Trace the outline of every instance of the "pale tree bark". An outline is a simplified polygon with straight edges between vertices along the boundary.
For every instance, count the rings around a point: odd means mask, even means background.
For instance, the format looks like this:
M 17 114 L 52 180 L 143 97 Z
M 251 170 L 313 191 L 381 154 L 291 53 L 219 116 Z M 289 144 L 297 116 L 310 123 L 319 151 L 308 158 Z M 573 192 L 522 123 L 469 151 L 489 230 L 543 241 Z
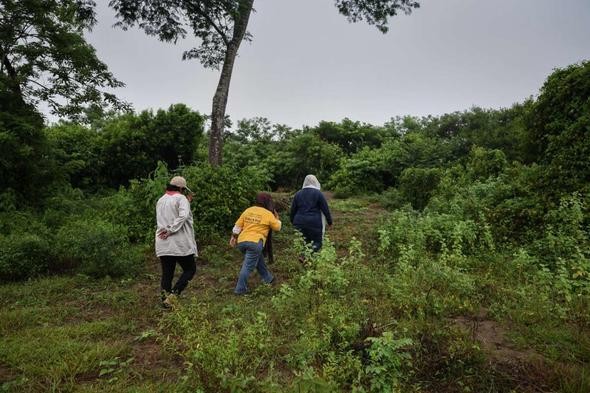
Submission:
M 211 125 L 209 141 L 209 162 L 214 166 L 220 166 L 222 162 L 223 134 L 225 114 L 230 83 L 234 64 L 238 51 L 240 45 L 244 38 L 252 9 L 254 0 L 241 0 L 239 7 L 239 14 L 234 24 L 232 39 L 228 43 L 220 77 L 216 91 L 213 100 L 212 106 Z

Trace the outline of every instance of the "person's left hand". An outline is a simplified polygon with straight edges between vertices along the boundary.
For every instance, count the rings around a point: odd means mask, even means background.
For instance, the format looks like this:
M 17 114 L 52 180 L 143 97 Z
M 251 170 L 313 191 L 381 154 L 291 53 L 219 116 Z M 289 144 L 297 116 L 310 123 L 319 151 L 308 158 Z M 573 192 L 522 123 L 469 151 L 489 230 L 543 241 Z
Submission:
M 229 244 L 232 248 L 236 246 L 237 242 L 237 238 L 234 236 L 233 235 L 230 239 Z
M 167 230 L 162 230 L 164 231 L 161 231 L 158 235 L 159 238 L 164 240 L 168 238 L 170 234 L 169 233 Z

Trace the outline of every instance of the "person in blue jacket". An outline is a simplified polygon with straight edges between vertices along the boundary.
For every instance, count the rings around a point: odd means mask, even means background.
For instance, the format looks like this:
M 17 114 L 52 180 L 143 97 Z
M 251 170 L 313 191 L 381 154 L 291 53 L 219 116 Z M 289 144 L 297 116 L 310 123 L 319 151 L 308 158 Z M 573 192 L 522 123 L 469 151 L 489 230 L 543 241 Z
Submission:
M 304 180 L 302 188 L 295 195 L 291 205 L 290 216 L 291 222 L 298 231 L 301 232 L 306 243 L 310 243 L 314 252 L 321 250 L 326 222 L 330 227 L 332 224 L 332 219 L 326 199 L 320 190 L 320 183 L 314 175 L 307 175 Z

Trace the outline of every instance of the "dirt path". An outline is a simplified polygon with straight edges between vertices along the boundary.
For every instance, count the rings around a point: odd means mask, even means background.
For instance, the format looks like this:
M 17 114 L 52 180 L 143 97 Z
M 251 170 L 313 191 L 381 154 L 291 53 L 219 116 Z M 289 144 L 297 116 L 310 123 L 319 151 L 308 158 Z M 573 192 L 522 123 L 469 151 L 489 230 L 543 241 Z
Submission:
M 348 249 L 351 240 L 354 238 L 362 242 L 364 253 L 369 257 L 378 254 L 378 241 L 377 228 L 380 222 L 385 218 L 387 211 L 377 204 L 357 204 L 349 202 L 345 200 L 331 200 L 331 210 L 333 217 L 333 226 L 327 230 L 327 235 L 334 244 L 339 255 L 343 255 Z

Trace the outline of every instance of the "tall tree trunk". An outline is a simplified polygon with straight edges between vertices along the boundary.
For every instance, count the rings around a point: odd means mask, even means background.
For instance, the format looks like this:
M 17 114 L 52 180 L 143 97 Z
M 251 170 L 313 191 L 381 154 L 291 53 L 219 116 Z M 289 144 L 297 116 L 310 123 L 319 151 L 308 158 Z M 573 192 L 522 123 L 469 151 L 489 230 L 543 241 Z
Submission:
M 241 0 L 239 7 L 239 14 L 234 23 L 232 39 L 228 44 L 222 69 L 216 92 L 213 98 L 209 144 L 209 162 L 214 166 L 220 166 L 222 163 L 222 154 L 224 123 L 228 94 L 234 64 L 238 51 L 239 47 L 244 38 L 252 9 L 254 0 Z

